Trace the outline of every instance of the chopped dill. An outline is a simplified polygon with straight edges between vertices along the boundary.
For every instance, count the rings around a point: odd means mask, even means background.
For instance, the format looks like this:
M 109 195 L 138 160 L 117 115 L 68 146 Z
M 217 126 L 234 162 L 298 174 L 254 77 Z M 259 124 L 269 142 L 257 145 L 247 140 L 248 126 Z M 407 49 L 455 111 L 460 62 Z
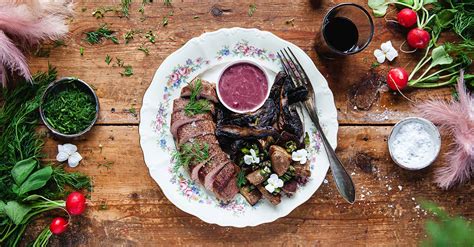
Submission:
M 84 54 L 84 47 L 80 47 L 80 55 L 83 56 Z
M 108 65 L 111 63 L 112 59 L 107 53 L 105 60 L 105 61 L 107 64 Z
M 164 5 L 168 7 L 171 7 L 172 5 L 172 0 L 164 0 Z
M 121 10 L 120 10 L 123 16 L 128 18 L 129 16 L 129 10 L 132 0 L 121 0 L 121 5 L 120 3 Z
M 209 147 L 208 143 L 200 144 L 196 143 L 188 143 L 181 145 L 180 150 L 173 151 L 172 158 L 175 162 L 175 166 L 172 168 L 175 172 L 182 167 L 187 167 L 192 164 L 197 164 L 201 162 L 205 162 L 209 157 Z
M 149 53 L 149 49 L 143 45 L 142 45 L 138 48 L 136 49 L 145 53 L 145 55 L 147 55 L 148 57 Z
M 145 34 L 145 38 L 149 40 L 149 42 L 153 43 L 154 44 L 156 40 L 155 38 L 156 38 L 152 30 L 150 30 Z
M 104 17 L 105 15 L 105 13 L 109 12 L 114 11 L 114 9 L 110 7 L 101 7 L 96 9 L 94 9 L 96 10 L 92 12 L 92 16 L 98 19 L 100 19 Z
M 134 34 L 137 32 L 135 30 L 131 30 L 127 32 L 126 32 L 123 37 L 124 37 L 125 41 L 125 44 L 127 44 L 134 38 Z
M 254 3 L 249 5 L 248 14 L 249 17 L 252 17 L 256 10 L 256 6 Z
M 194 83 L 192 85 L 190 82 L 189 86 L 191 90 L 190 100 L 188 104 L 186 105 L 184 109 L 186 115 L 191 116 L 197 114 L 201 114 L 210 111 L 211 107 L 211 106 L 210 102 L 206 99 L 197 99 L 202 89 L 202 83 L 201 79 L 196 79 Z
M 124 70 L 121 74 L 120 72 L 121 76 L 124 76 L 129 77 L 133 75 L 133 69 L 131 65 L 125 65 L 127 66 L 123 66 Z
M 118 44 L 119 42 L 116 36 L 114 35 L 115 31 L 110 30 L 107 26 L 106 24 L 102 24 L 97 30 L 89 32 L 85 32 L 86 36 L 85 42 L 86 41 L 90 44 L 97 44 L 101 42 L 103 38 L 111 40 L 113 43 Z
M 165 27 L 168 25 L 168 16 L 164 16 L 162 22 L 162 26 Z

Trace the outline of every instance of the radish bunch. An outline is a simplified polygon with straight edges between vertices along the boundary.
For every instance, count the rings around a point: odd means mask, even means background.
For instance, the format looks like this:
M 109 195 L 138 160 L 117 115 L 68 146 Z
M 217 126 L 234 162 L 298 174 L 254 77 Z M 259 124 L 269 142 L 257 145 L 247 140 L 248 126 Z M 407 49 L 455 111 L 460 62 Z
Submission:
M 412 48 L 423 49 L 427 47 L 429 43 L 431 38 L 429 33 L 425 30 L 418 19 L 417 12 L 412 9 L 408 8 L 403 8 L 397 15 L 397 20 L 400 25 L 404 27 L 408 28 L 412 28 L 408 33 L 407 38 L 407 42 Z M 417 27 L 411 27 L 418 23 Z

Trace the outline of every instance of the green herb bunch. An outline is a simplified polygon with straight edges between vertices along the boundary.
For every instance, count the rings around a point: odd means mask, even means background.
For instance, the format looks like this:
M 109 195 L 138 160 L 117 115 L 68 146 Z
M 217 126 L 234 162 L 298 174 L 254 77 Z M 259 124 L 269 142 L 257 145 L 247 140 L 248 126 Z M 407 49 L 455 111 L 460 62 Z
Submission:
M 185 106 L 185 114 L 189 116 L 205 113 L 210 111 L 211 107 L 211 103 L 206 99 L 201 99 L 197 100 L 202 90 L 202 83 L 201 79 L 196 79 L 196 80 L 189 84 L 191 91 L 190 99 L 189 103 Z
M 96 108 L 95 101 L 92 95 L 78 88 L 74 80 L 65 83 L 63 88 L 57 90 L 53 89 L 45 100 L 43 108 L 45 118 L 48 124 L 55 129 L 64 134 L 76 134 L 86 129 L 93 121 L 96 115 Z
M 3 89 L 0 110 L 0 230 L 0 246 L 17 246 L 30 222 L 39 214 L 46 211 L 58 208 L 59 203 L 52 201 L 64 197 L 69 186 L 75 189 L 91 188 L 91 183 L 88 177 L 79 173 L 67 173 L 60 167 L 54 167 L 50 165 L 41 164 L 40 160 L 43 156 L 42 152 L 43 144 L 42 135 L 36 132 L 39 117 L 38 110 L 42 94 L 49 83 L 56 79 L 56 70 L 50 66 L 48 72 L 36 74 L 33 78 L 33 83 L 23 81 L 17 83 L 17 87 L 12 90 Z
M 209 157 L 209 147 L 207 143 L 203 144 L 193 143 L 187 143 L 182 145 L 179 149 L 179 151 L 175 151 L 172 156 L 175 162 L 174 171 L 177 171 L 181 167 L 187 167 L 193 164 L 197 164 L 206 161 Z

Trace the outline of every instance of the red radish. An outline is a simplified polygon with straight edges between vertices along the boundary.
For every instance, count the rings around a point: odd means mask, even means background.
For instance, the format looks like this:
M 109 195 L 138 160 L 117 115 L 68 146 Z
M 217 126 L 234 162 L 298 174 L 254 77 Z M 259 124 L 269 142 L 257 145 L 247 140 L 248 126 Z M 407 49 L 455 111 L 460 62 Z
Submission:
M 73 192 L 68 195 L 66 202 L 66 208 L 68 212 L 72 215 L 79 215 L 83 213 L 86 207 L 86 200 L 83 194 L 79 192 Z
M 57 217 L 53 219 L 50 225 L 50 230 L 53 234 L 58 235 L 62 233 L 67 229 L 68 223 L 64 218 L 60 217 Z
M 426 31 L 420 28 L 415 28 L 411 30 L 410 30 L 407 36 L 407 41 L 410 46 L 414 48 L 417 48 L 422 49 L 427 47 L 430 41 L 430 34 Z
M 397 91 L 404 89 L 407 85 L 408 81 L 408 74 L 404 68 L 398 67 L 399 68 L 394 68 L 390 70 L 387 76 L 387 83 L 390 88 Z
M 397 19 L 400 25 L 401 25 L 408 28 L 413 26 L 417 21 L 417 14 L 414 10 L 407 8 L 403 8 L 397 15 Z

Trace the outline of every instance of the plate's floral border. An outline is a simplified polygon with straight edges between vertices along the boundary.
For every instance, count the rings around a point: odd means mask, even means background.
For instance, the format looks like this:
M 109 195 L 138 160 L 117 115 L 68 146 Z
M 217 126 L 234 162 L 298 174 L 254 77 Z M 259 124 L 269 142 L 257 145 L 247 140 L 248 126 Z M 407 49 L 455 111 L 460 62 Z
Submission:
M 185 63 L 176 65 L 167 77 L 167 81 L 164 90 L 163 96 L 159 104 L 158 111 L 155 118 L 151 124 L 154 131 L 158 136 L 158 147 L 171 156 L 172 152 L 175 151 L 175 146 L 170 135 L 170 124 L 167 120 L 171 112 L 172 104 L 171 96 L 175 94 L 175 90 L 180 89 L 182 84 L 187 83 L 192 73 L 202 69 L 212 63 L 208 60 L 199 57 L 194 59 L 188 58 Z M 172 174 L 171 183 L 177 185 L 176 189 L 179 194 L 189 200 L 197 203 L 211 205 L 233 212 L 235 214 L 241 214 L 250 208 L 256 208 L 251 206 L 241 197 L 237 197 L 232 201 L 225 203 L 208 194 L 201 186 L 192 180 L 184 169 L 173 169 L 175 163 L 172 159 L 168 171 Z M 221 61 L 224 57 L 235 58 L 240 58 L 249 57 L 276 63 L 280 66 L 277 55 L 266 50 L 251 45 L 245 40 L 241 40 L 234 45 L 231 50 L 228 45 L 224 46 L 217 52 L 216 59 Z M 320 152 L 321 140 L 319 134 L 314 127 L 309 130 L 310 136 L 311 146 L 308 150 L 310 154 L 311 170 L 315 172 L 316 154 Z

